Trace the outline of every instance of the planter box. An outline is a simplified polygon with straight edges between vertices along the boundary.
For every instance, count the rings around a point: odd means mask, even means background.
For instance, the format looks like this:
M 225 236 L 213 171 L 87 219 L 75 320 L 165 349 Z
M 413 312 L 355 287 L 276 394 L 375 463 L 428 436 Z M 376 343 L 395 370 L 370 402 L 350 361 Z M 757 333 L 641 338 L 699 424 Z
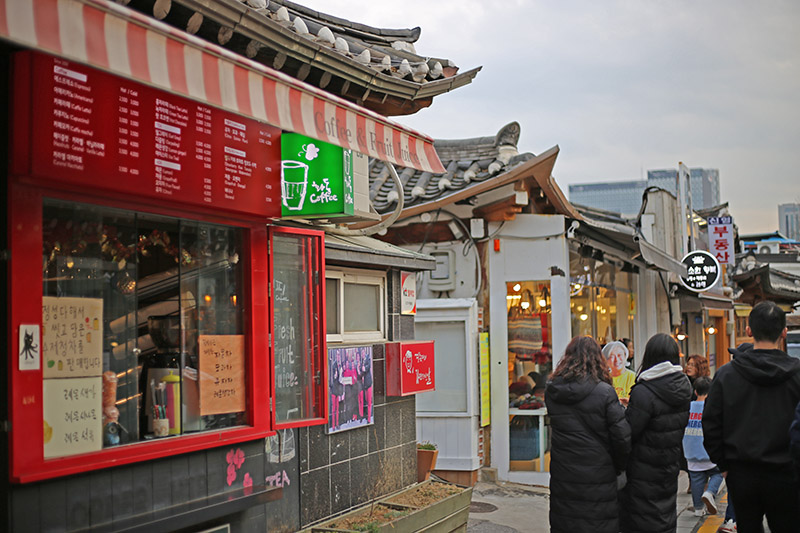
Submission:
M 333 532 L 340 533 L 352 533 L 356 530 L 333 527 L 337 522 L 369 511 L 373 505 L 381 511 L 407 513 L 368 531 L 377 531 L 381 533 L 391 532 L 395 533 L 400 532 L 449 533 L 458 532 L 465 532 L 468 518 L 472 492 L 472 487 L 466 488 L 454 485 L 429 481 L 412 486 L 400 492 L 389 496 L 375 503 L 357 509 L 320 525 L 304 530 L 309 533 Z M 424 507 L 415 507 L 392 502 L 411 492 L 422 488 L 431 483 L 456 487 L 463 490 Z

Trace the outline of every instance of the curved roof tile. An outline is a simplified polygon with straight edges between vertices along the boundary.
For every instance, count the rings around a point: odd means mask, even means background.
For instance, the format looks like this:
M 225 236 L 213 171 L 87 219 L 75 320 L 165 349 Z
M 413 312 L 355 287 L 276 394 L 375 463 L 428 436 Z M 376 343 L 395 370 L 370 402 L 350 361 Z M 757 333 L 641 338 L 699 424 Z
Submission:
M 435 140 L 434 147 L 446 169 L 445 173 L 437 174 L 422 172 L 407 168 L 399 171 L 404 190 L 404 199 L 407 207 L 428 202 L 483 181 L 508 170 L 535 157 L 530 153 L 518 154 L 517 149 L 521 126 L 516 122 L 511 122 L 500 129 L 496 135 L 476 138 L 448 140 Z M 387 213 L 394 209 L 397 195 L 393 194 L 394 184 L 388 177 L 387 167 L 382 161 L 370 160 L 370 195 L 376 210 L 380 213 Z

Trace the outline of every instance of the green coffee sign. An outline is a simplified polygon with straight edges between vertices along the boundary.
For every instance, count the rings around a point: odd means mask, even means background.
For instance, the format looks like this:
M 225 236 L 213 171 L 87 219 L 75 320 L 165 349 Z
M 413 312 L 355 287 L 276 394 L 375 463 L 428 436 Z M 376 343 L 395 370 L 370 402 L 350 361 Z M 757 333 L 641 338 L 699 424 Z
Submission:
M 352 151 L 295 133 L 284 133 L 281 137 L 281 177 L 282 217 L 319 218 L 352 215 L 354 211 L 353 190 L 353 170 Z

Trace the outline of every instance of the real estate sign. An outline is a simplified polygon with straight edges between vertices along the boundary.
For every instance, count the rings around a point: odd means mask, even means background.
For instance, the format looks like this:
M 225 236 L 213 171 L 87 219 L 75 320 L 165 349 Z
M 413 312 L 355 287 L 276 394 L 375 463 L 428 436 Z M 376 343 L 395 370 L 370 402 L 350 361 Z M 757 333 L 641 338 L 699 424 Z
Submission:
M 284 133 L 281 137 L 281 217 L 306 218 L 323 218 L 354 215 L 353 169 L 353 160 L 352 151 L 302 135 L 293 133 Z

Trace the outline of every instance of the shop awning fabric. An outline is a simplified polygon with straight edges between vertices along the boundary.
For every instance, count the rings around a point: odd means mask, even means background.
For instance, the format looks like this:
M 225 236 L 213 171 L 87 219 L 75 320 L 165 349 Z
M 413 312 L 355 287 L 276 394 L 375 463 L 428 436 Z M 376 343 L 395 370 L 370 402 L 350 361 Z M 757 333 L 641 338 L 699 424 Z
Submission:
M 299 133 L 402 166 L 435 173 L 446 172 L 434 149 L 432 139 L 363 108 L 193 36 L 107 0 L 0 0 L 0 39 L 76 61 L 183 96 L 266 122 L 285 130 Z

